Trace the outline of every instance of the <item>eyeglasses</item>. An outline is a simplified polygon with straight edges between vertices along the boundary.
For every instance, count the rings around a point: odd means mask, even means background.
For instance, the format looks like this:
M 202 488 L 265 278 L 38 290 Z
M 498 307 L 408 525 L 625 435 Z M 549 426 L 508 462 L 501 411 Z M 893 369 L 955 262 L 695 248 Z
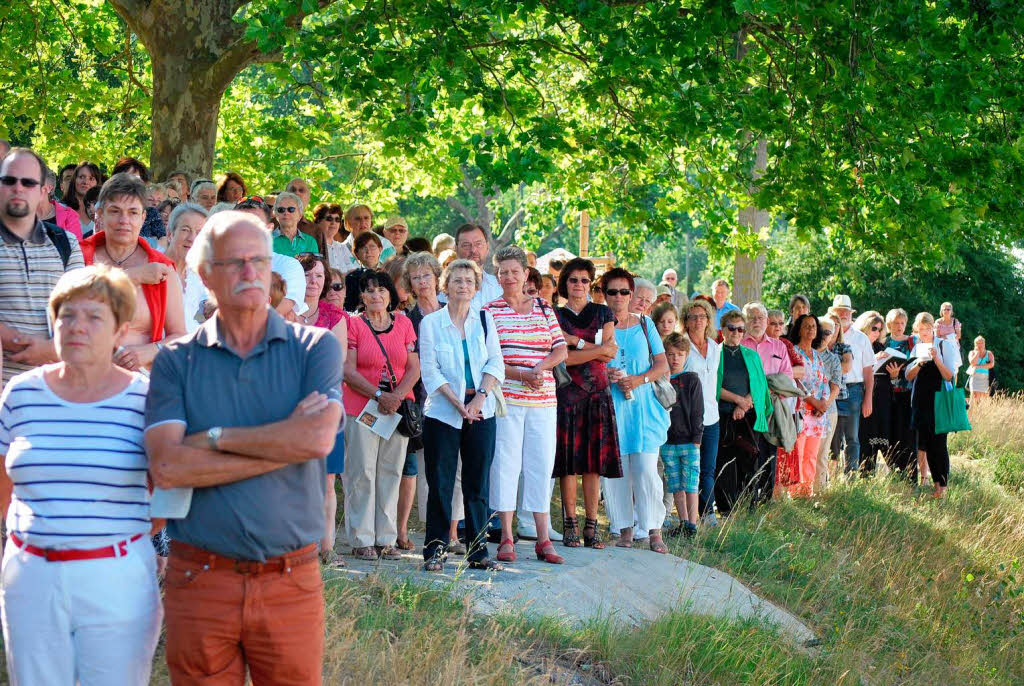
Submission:
M 341 283 L 334 283 L 330 285 L 330 289 L 336 292 L 340 292 L 345 290 L 345 284 Z
M 630 296 L 632 292 L 630 289 L 606 289 L 605 292 L 606 296 Z
M 743 333 L 746 331 L 745 326 L 741 325 L 740 326 L 730 325 L 725 325 L 724 329 L 725 328 L 731 332 L 736 332 Z
M 567 282 L 574 284 L 580 284 L 587 285 L 591 283 L 591 279 L 585 278 L 570 277 Z
M 286 212 L 289 213 L 294 213 L 298 211 L 296 206 L 290 206 L 288 207 L 275 207 L 275 212 L 282 214 Z
M 40 186 L 41 182 L 37 179 L 7 175 L 0 177 L 0 182 L 5 186 L 13 186 L 20 181 L 21 185 L 25 188 L 34 188 Z
M 237 273 L 242 271 L 246 264 L 251 264 L 255 269 L 259 271 L 269 267 L 271 262 L 271 257 L 267 256 L 259 256 L 250 258 L 240 258 L 221 260 L 214 260 L 210 263 L 216 267 L 223 267 L 232 272 Z
M 769 326 L 783 326 L 783 322 L 782 321 L 774 320 L 769 320 L 768 325 Z

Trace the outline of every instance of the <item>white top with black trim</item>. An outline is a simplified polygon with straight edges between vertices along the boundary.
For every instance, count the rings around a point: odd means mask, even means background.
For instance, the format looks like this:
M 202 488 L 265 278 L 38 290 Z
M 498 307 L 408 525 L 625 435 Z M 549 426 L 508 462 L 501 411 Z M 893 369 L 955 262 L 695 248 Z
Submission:
M 45 382 L 44 372 L 55 365 L 46 365 L 18 375 L 7 384 L 0 399 L 0 453 L 6 454 L 6 470 L 13 483 L 13 494 L 7 517 L 7 531 L 15 533 L 24 541 L 45 548 L 94 548 L 150 530 L 149 492 L 147 485 L 147 460 L 143 444 L 144 412 L 149 380 L 137 372 L 127 387 L 115 395 L 93 403 L 72 403 L 57 396 Z

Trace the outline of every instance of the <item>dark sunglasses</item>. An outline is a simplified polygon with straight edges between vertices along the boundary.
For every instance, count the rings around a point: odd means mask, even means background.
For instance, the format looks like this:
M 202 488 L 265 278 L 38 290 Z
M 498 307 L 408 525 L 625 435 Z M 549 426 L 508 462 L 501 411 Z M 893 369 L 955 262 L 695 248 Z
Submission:
M 334 283 L 330 285 L 330 289 L 336 292 L 339 292 L 345 290 L 345 284 L 341 283 Z
M 607 289 L 604 293 L 608 296 L 630 296 L 632 291 L 628 289 Z
M 297 207 L 291 206 L 293 207 L 275 207 L 275 212 L 280 213 L 294 213 L 298 211 Z
M 879 325 L 874 325 L 876 326 L 872 326 L 871 330 L 874 331 L 881 331 L 882 329 L 883 328 Z
M 585 278 L 570 277 L 567 281 L 573 284 L 581 284 L 586 285 L 591 283 L 591 279 L 583 277 Z
M 7 175 L 0 177 L 0 182 L 5 186 L 13 186 L 20 181 L 21 185 L 25 188 L 34 188 L 40 186 L 41 182 L 37 179 Z
M 822 329 L 821 333 L 822 337 L 827 337 L 832 335 L 833 334 L 833 330 L 829 329 Z
M 326 221 L 335 222 L 339 222 L 341 221 L 341 217 L 334 215 L 326 215 L 323 219 Z
M 742 333 L 746 331 L 745 326 L 741 325 L 740 326 L 730 325 L 725 325 L 724 329 L 725 328 L 731 332 L 738 332 Z

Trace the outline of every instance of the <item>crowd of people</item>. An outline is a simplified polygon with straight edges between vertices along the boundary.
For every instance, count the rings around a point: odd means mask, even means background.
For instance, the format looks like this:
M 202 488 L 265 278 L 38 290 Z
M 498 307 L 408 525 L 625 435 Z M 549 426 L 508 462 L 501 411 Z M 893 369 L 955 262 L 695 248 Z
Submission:
M 943 496 L 950 480 L 947 435 L 937 429 L 934 397 L 957 383 L 963 329 L 950 304 L 911 317 L 902 309 L 856 313 L 848 295 L 836 295 L 828 311 L 813 314 L 808 297 L 793 295 L 787 313 L 756 302 L 733 305 L 727 280 L 714 281 L 709 295 L 686 296 L 671 268 L 657 285 L 618 266 L 603 271 L 583 256 L 553 263 L 541 274 L 535 255 L 515 245 L 493 247 L 489 228 L 467 223 L 428 242 L 397 217 L 377 224 L 370 206 L 321 203 L 310 214 L 311 184 L 295 178 L 280 192 L 256 197 L 239 174 L 227 173 L 219 183 L 178 172 L 155 184 L 139 159 L 120 159 L 109 178 L 92 162 L 64 166 L 56 173 L 31 149 L 0 150 L 0 341 L 3 351 L 0 448 L 6 460 L 0 490 L 7 535 L 0 586 L 5 647 L 11 683 L 146 684 L 162 621 L 173 683 L 265 683 L 319 683 L 324 643 L 324 610 L 320 566 L 345 567 L 338 539 L 360 560 L 393 560 L 416 548 L 408 531 L 414 504 L 426 527 L 422 569 L 438 573 L 456 555 L 472 569 L 500 572 L 517 561 L 517 537 L 535 539 L 534 554 L 540 563 L 563 564 L 557 547 L 637 547 L 666 554 L 666 537 L 690 537 L 739 508 L 821 493 L 840 474 L 869 476 L 880 463 Z M 967 359 L 974 406 L 987 395 L 996 358 L 979 335 Z M 562 502 L 559 533 L 549 517 L 556 481 Z M 610 527 L 607 540 L 598 517 L 602 501 Z

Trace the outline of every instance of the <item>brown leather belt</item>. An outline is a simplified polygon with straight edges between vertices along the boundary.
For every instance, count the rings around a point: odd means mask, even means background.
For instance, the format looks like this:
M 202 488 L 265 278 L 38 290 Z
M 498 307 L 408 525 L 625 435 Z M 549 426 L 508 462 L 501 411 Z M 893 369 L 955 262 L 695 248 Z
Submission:
M 238 560 L 213 553 L 180 541 L 171 540 L 170 556 L 204 565 L 208 569 L 225 569 L 241 574 L 258 574 L 289 571 L 293 567 L 314 562 L 318 557 L 318 544 L 314 543 L 277 557 L 271 558 L 263 562 L 243 560 Z

